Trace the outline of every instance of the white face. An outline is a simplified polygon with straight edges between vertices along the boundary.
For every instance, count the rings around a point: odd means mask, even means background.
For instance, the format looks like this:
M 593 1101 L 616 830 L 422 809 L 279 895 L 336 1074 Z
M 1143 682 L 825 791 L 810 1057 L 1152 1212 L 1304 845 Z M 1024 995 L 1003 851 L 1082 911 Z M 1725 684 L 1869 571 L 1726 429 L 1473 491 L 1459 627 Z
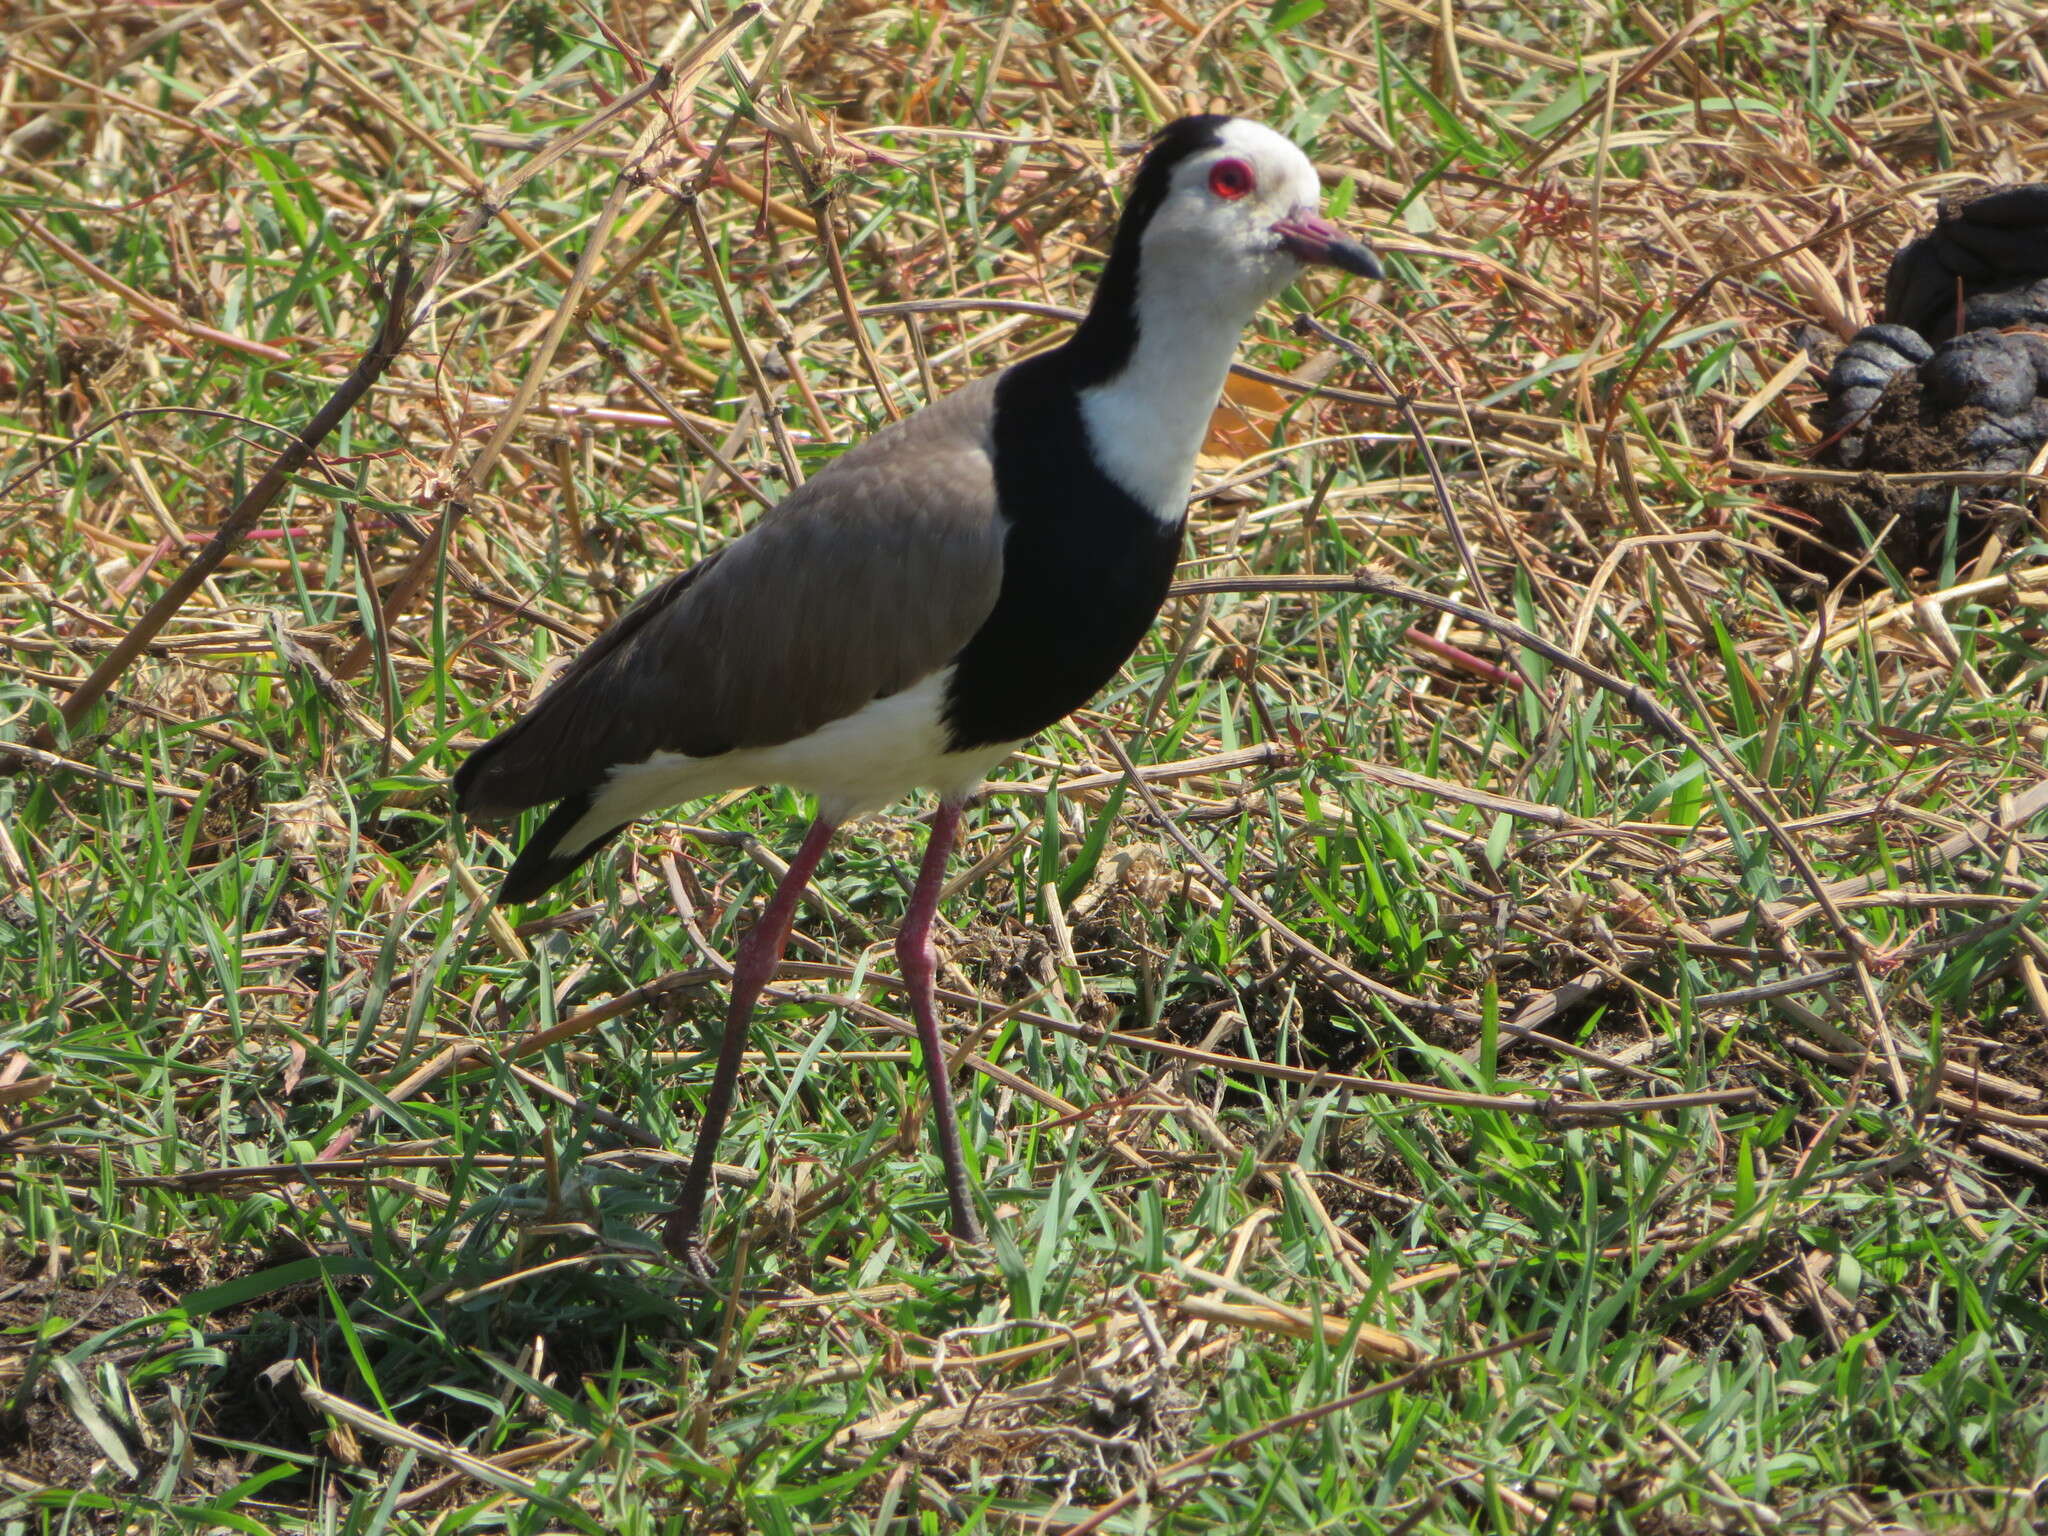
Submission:
M 1142 240 L 1142 270 L 1148 274 L 1171 272 L 1186 303 L 1201 297 L 1220 308 L 1246 314 L 1278 293 L 1303 270 L 1304 260 L 1284 246 L 1275 226 L 1295 215 L 1316 212 L 1321 190 L 1313 164 L 1293 142 L 1259 123 L 1234 118 L 1221 127 L 1219 146 L 1191 156 L 1174 168 L 1167 195 L 1149 222 Z

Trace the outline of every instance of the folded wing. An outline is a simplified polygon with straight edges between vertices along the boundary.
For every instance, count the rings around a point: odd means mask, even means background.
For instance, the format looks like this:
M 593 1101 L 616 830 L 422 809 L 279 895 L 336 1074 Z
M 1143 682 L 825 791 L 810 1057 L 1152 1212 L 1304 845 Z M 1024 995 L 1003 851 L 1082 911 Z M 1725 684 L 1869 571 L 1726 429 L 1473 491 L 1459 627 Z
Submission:
M 518 722 L 473 754 L 455 776 L 458 804 L 467 815 L 502 815 L 589 792 L 616 767 L 644 761 L 657 752 L 702 757 L 797 740 L 881 697 L 901 691 L 946 666 L 992 611 L 1001 584 L 1002 542 L 988 432 L 991 379 L 930 406 L 844 455 L 785 500 L 742 538 L 649 592 L 577 658 Z

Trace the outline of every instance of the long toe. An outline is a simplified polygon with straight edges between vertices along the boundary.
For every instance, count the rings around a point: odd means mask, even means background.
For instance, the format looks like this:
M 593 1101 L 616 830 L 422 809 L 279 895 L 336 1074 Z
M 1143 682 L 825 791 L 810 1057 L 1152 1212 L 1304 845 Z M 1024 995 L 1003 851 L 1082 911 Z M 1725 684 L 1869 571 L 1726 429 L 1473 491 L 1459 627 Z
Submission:
M 717 1280 L 717 1270 L 694 1224 L 685 1222 L 682 1211 L 670 1213 L 663 1226 L 663 1244 L 666 1251 L 698 1285 L 709 1289 Z
M 949 1268 L 978 1274 L 995 1272 L 997 1266 L 993 1247 L 977 1227 L 973 1236 L 966 1237 L 950 1232 L 940 1239 L 925 1264 L 926 1269 Z

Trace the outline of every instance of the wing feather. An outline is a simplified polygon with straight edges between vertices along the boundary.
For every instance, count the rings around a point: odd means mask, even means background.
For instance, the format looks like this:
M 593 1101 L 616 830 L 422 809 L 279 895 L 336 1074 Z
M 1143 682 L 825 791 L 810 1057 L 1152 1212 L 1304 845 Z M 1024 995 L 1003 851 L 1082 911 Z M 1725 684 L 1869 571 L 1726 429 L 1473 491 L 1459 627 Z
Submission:
M 518 722 L 469 757 L 455 778 L 458 801 L 466 815 L 503 815 L 593 789 L 614 768 L 666 751 L 700 757 L 794 740 L 939 671 L 971 639 L 995 605 L 1002 573 L 1002 523 L 997 510 L 989 426 L 993 378 L 951 395 L 839 457 L 738 540 L 652 590 L 579 655 Z

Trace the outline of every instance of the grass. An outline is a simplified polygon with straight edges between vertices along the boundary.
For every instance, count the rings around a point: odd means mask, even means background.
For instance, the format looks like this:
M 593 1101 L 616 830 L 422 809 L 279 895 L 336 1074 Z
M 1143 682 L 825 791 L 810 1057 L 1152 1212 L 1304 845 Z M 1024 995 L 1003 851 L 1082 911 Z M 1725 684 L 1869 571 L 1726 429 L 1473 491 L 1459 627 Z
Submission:
M 1993 543 L 1853 579 L 1787 499 L 1816 449 L 1801 347 L 1866 320 L 1885 260 L 1947 190 L 2042 172 L 2043 24 L 2015 10 L 1493 6 L 790 8 L 693 57 L 713 18 L 652 7 L 252 7 L 44 8 L 0 52 L 0 538 L 8 740 L 52 743 L 0 783 L 0 1515 L 10 1531 L 1643 1532 L 2035 1529 L 2048 1485 L 2048 990 L 2042 986 L 2043 524 L 2029 503 Z M 921 1093 L 888 947 L 916 857 L 910 813 L 842 837 L 755 1036 L 714 1229 L 730 1282 L 711 1296 L 684 1287 L 650 1235 L 697 1119 L 726 956 L 806 809 L 773 789 L 644 824 L 548 905 L 497 915 L 486 898 L 511 838 L 450 820 L 442 780 L 618 604 L 758 516 L 703 443 L 766 495 L 918 401 L 1057 334 L 1041 307 L 1083 304 L 1128 147 L 1157 112 L 1215 101 L 1281 127 L 1331 169 L 1327 208 L 1371 232 L 1396 273 L 1381 289 L 1314 280 L 1262 318 L 1205 465 L 1180 595 L 1116 686 L 1009 765 L 975 816 L 947 912 L 947 1024 L 966 1055 L 966 1138 L 996 1239 L 986 1266 L 947 1255 L 935 1162 L 896 1128 Z M 369 345 L 397 248 L 436 268 L 430 310 L 389 372 L 102 701 L 67 728 L 56 707 L 150 605 Z M 678 27 L 682 85 L 626 103 L 566 155 L 536 151 L 631 94 Z M 1327 577 L 1369 569 L 1480 610 L 1465 618 Z M 1343 343 L 1363 347 L 1415 406 L 1449 501 L 1377 377 Z M 1668 709 L 1692 744 L 1648 728 L 1624 688 Z

